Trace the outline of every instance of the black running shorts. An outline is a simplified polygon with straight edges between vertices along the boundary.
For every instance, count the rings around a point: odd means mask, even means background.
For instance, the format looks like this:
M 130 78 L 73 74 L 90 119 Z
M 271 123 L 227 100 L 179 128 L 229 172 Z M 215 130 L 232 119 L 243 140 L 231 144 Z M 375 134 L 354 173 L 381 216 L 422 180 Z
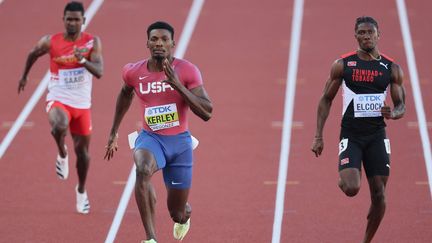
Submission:
M 391 151 L 390 146 L 390 142 L 386 136 L 385 129 L 382 129 L 372 134 L 366 135 L 353 134 L 343 128 L 340 135 L 339 150 L 339 171 L 340 171 L 346 168 L 358 168 L 360 171 L 362 162 L 367 177 L 378 176 L 388 176 L 390 169 L 390 155 Z

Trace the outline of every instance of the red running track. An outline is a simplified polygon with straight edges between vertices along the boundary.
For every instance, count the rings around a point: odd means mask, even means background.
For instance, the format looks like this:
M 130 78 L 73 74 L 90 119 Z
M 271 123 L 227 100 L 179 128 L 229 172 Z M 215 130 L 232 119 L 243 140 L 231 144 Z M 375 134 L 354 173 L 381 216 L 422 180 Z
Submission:
M 215 105 L 214 118 L 207 124 L 193 117 L 190 127 L 201 143 L 197 151 L 191 200 L 193 208 L 192 228 L 184 242 L 271 242 L 280 146 L 280 137 L 292 12 L 292 3 L 280 0 L 268 4 L 257 1 L 235 0 L 231 1 L 206 1 L 185 57 L 199 66 L 203 74 L 206 87 Z M 281 242 L 360 242 L 365 225 L 369 202 L 367 186 L 364 182 L 361 192 L 355 199 L 346 198 L 337 188 L 336 148 L 340 114 L 340 98 L 335 104 L 326 127 L 326 150 L 321 158 L 315 159 L 309 149 L 315 126 L 316 105 L 332 62 L 338 55 L 356 48 L 353 32 L 354 18 L 364 14 L 376 16 L 382 30 L 380 50 L 396 59 L 406 73 L 407 115 L 403 120 L 389 123 L 388 133 L 392 141 L 392 172 L 389 184 L 387 213 L 376 237 L 376 242 L 428 242 L 432 237 L 430 230 L 432 209 L 418 129 L 412 125 L 416 118 L 395 2 L 391 1 L 376 2 L 370 0 L 346 5 L 346 1 L 332 0 L 323 5 L 312 1 L 305 2 L 292 138 Z M 105 62 L 105 77 L 94 82 L 93 103 L 94 133 L 91 146 L 92 161 L 88 182 L 88 189 L 92 208 L 90 216 L 81 216 L 74 212 L 74 188 L 77 178 L 73 172 L 67 182 L 57 180 L 54 170 L 55 151 L 44 109 L 44 100 L 40 101 L 0 162 L 0 236 L 0 242 L 104 242 L 132 163 L 131 154 L 127 147 L 126 134 L 137 127 L 140 112 L 137 103 L 131 108 L 120 129 L 120 149 L 113 162 L 102 161 L 106 139 L 111 123 L 116 95 L 121 85 L 121 69 L 124 64 L 147 56 L 145 30 L 148 24 L 159 19 L 171 22 L 177 30 L 177 41 L 192 1 L 132 1 L 105 1 L 87 30 L 101 37 Z M 37 62 L 30 75 L 31 80 L 23 95 L 14 95 L 27 52 L 42 35 L 63 30 L 61 19 L 64 2 L 43 0 L 35 2 L 5 0 L 0 6 L 0 29 L 3 33 L 0 39 L 2 56 L 0 66 L 3 82 L 0 91 L 0 138 L 7 134 L 9 121 L 14 121 L 48 67 L 47 57 Z M 407 4 L 425 104 L 430 100 L 431 82 L 428 72 L 428 55 L 432 38 L 426 30 L 431 19 L 427 11 L 430 3 Z M 116 242 L 138 242 L 145 236 L 133 197 L 125 214 Z M 171 237 L 172 224 L 166 211 L 164 186 L 159 175 L 153 180 L 158 194 L 157 215 L 157 231 L 160 242 L 175 242 Z M 431 109 L 426 106 L 426 116 L 430 121 Z

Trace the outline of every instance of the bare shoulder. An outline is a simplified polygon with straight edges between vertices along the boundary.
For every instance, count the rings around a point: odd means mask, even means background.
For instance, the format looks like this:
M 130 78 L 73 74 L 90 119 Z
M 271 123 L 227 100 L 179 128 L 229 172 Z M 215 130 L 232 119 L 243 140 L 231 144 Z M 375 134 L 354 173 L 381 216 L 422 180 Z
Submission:
M 332 66 L 338 67 L 342 67 L 343 69 L 343 58 L 339 58 L 337 59 L 333 62 Z
M 99 36 L 93 36 L 93 38 L 94 46 L 99 47 L 101 46 L 101 40 Z
M 331 76 L 334 80 L 334 78 L 342 77 L 343 75 L 343 69 L 344 65 L 343 58 L 339 58 L 334 61 L 331 67 Z
M 402 71 L 400 65 L 396 63 L 393 62 L 391 66 L 392 70 L 398 71 Z
M 50 48 L 51 44 L 51 35 L 44 35 L 37 43 L 35 47 L 34 47 L 32 51 L 38 55 L 42 55 L 48 52 Z
M 93 38 L 93 39 L 95 42 L 99 42 L 100 43 L 101 42 L 101 38 L 98 36 L 94 35 Z
M 396 63 L 393 62 L 391 66 L 391 79 L 393 83 L 402 84 L 404 76 L 404 74 L 401 67 Z
M 44 35 L 39 41 L 38 44 L 41 45 L 47 45 L 49 46 L 51 41 L 51 37 L 53 37 L 49 34 L 46 34 L 48 35 Z

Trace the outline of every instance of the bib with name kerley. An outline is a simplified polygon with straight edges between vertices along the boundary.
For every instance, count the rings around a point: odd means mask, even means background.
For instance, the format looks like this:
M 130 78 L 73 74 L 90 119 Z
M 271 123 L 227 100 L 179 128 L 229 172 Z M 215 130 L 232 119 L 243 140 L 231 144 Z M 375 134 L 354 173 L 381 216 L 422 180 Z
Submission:
M 376 94 L 356 94 L 355 93 L 353 102 L 354 108 L 354 117 L 378 117 L 382 116 L 381 112 L 381 108 L 384 104 L 385 98 L 385 94 L 383 93 L 380 93 Z
M 181 125 L 179 122 L 179 117 L 176 104 L 174 103 L 170 104 L 150 107 L 145 108 L 145 121 L 152 131 L 156 131 L 158 130 L 165 129 Z
M 69 69 L 59 69 L 58 73 L 59 79 L 59 84 L 63 87 L 64 87 L 68 89 L 77 89 L 81 87 L 85 83 L 89 81 L 90 81 L 91 77 L 83 66 L 79 68 Z

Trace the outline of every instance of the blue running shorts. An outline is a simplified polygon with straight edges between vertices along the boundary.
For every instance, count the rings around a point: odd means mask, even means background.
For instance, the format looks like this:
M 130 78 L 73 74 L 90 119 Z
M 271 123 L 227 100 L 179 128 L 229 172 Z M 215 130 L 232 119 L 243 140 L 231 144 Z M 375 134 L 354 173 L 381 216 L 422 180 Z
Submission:
M 146 131 L 147 130 L 141 130 L 135 142 L 135 150 L 140 149 L 145 149 L 153 153 L 157 163 L 158 170 L 162 168 L 164 181 L 168 188 L 183 189 L 187 189 L 191 187 L 193 161 L 192 144 L 191 136 L 189 130 L 176 135 L 161 135 Z

